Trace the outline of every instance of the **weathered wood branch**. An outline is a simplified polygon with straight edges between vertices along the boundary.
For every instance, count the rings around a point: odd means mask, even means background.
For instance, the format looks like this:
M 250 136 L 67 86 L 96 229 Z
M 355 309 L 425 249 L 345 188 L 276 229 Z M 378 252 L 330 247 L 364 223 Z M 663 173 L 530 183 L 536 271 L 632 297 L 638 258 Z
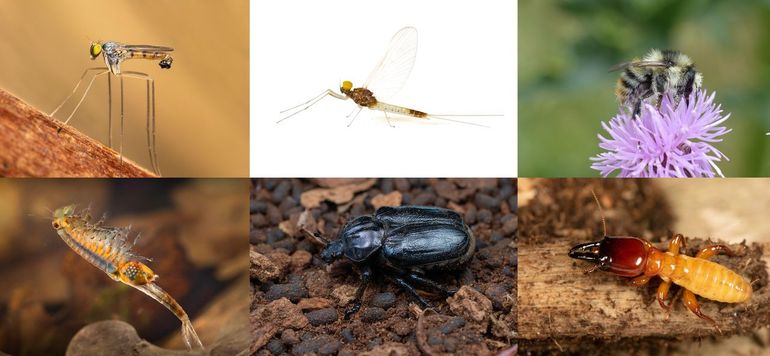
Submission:
M 59 132 L 61 124 L 7 92 L 0 89 L 0 176 L 27 177 L 155 177 L 154 174 L 123 157 L 122 162 L 118 153 L 67 125 Z
M 700 337 L 720 337 L 719 332 L 710 324 L 690 313 L 683 305 L 681 295 L 675 300 L 669 318 L 656 300 L 655 293 L 659 278 L 640 288 L 629 286 L 627 279 L 599 271 L 584 273 L 590 264 L 568 258 L 567 252 L 574 244 L 591 240 L 588 236 L 572 237 L 544 237 L 537 239 L 537 243 L 519 244 L 518 306 L 520 339 L 527 350 L 536 351 L 578 352 L 589 349 L 594 350 L 599 346 L 613 348 L 621 344 L 624 349 Z M 753 244 L 746 247 L 732 246 L 743 255 L 739 257 L 718 256 L 711 259 L 738 272 L 754 282 L 754 294 L 749 302 L 741 304 L 719 303 L 698 297 L 703 312 L 715 320 L 725 335 L 749 332 L 770 323 L 770 289 L 767 284 L 767 267 L 762 260 L 769 257 L 770 245 Z M 688 243 L 688 254 L 705 244 L 704 240 L 690 239 Z M 669 300 L 677 293 L 679 287 L 672 287 Z

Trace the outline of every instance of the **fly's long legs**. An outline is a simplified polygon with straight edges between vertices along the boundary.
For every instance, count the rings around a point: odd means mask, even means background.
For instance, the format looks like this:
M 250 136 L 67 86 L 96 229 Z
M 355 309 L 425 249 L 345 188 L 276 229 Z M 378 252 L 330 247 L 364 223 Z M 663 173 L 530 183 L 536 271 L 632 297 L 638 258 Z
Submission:
M 108 144 L 112 149 L 112 95 L 111 74 L 120 77 L 120 134 L 119 153 L 121 164 L 123 159 L 122 151 L 125 116 L 124 77 L 141 79 L 146 81 L 147 114 L 147 137 L 148 149 L 153 170 L 159 175 L 161 174 L 157 158 L 155 114 L 155 91 L 154 80 L 146 73 L 131 71 L 121 71 L 121 64 L 125 61 L 131 59 L 157 60 L 160 67 L 164 69 L 169 69 L 173 63 L 173 59 L 170 54 L 174 49 L 169 47 L 150 45 L 138 45 L 124 44 L 111 41 L 105 42 L 92 42 L 88 52 L 92 60 L 101 56 L 105 62 L 105 67 L 99 67 L 87 68 L 71 93 L 65 99 L 49 116 L 53 117 L 78 89 L 88 73 L 95 70 L 100 71 L 91 78 L 78 103 L 63 124 L 68 124 L 85 99 L 96 77 L 108 73 Z

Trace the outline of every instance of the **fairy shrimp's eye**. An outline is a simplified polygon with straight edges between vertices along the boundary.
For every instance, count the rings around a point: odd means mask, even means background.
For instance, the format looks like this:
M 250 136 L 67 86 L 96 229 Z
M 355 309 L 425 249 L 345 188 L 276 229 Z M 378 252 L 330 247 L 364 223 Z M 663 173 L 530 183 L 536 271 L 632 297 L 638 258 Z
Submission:
M 102 51 L 102 47 L 100 43 L 95 42 L 91 44 L 89 51 L 92 60 L 99 56 L 100 55 Z
M 52 225 L 53 228 L 58 230 L 60 227 L 60 225 L 58 221 L 54 221 L 53 220 Z

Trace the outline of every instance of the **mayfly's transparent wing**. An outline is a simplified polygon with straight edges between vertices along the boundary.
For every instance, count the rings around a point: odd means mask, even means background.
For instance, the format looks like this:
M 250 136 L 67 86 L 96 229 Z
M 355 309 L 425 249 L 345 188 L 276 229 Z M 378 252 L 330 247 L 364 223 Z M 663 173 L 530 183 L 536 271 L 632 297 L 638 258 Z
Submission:
M 413 27 L 404 27 L 394 35 L 384 56 L 370 74 L 363 87 L 370 89 L 376 97 L 386 97 L 391 96 L 397 92 L 402 88 L 410 74 L 415 62 L 417 49 L 417 30 Z

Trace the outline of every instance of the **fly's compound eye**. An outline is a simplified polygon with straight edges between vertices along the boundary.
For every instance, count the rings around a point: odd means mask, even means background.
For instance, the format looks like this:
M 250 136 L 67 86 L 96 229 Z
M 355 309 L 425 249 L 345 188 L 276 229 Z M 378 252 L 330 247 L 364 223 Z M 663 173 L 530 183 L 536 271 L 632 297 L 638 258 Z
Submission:
M 90 55 L 92 60 L 99 56 L 100 55 L 102 51 L 102 47 L 101 44 L 97 43 L 92 43 L 89 50 Z

